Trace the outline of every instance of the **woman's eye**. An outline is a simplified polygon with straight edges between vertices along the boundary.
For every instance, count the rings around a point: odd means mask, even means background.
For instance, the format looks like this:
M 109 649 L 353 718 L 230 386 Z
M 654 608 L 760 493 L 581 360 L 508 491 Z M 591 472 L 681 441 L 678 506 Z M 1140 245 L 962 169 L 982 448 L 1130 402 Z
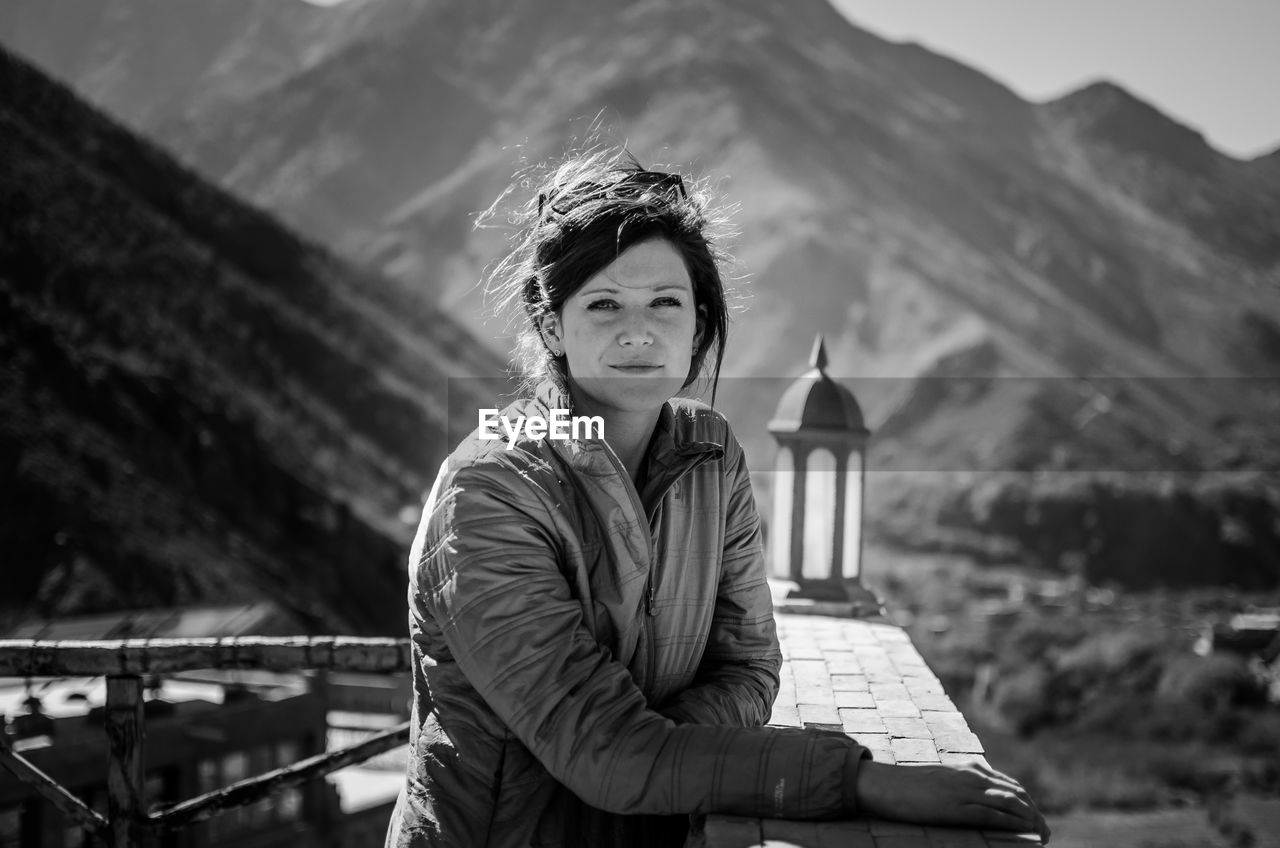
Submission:
M 585 307 L 589 311 L 615 311 L 622 308 L 618 302 L 612 299 L 603 299 L 591 302 Z M 683 305 L 683 301 L 678 297 L 661 297 L 652 301 L 651 305 L 659 307 L 679 307 Z

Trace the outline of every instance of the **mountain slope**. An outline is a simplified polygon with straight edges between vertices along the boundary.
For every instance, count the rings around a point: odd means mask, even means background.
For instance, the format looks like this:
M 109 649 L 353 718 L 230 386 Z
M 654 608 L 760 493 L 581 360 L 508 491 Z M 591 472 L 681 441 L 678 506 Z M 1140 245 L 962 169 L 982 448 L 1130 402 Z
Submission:
M 748 310 L 736 313 L 719 399 L 759 469 L 768 468 L 773 446 L 765 430 L 780 378 L 801 372 L 815 332 L 826 335 L 833 375 L 855 381 L 874 433 L 872 470 L 1196 470 L 1230 468 L 1273 472 L 1280 462 L 1274 382 L 1280 375 L 1280 279 L 1274 215 L 1280 204 L 1274 156 L 1243 163 L 1209 149 L 1200 137 L 1113 85 L 1094 86 L 1051 104 L 1032 105 L 973 69 L 913 45 L 887 42 L 850 24 L 822 0 L 718 2 L 542 0 L 487 2 L 382 0 L 358 7 L 364 18 L 331 17 L 327 52 L 245 98 L 223 98 L 199 111 L 156 114 L 148 129 L 195 167 L 347 255 L 383 269 L 399 303 L 436 302 L 499 349 L 508 340 L 481 321 L 475 284 L 507 245 L 503 228 L 471 226 L 522 164 L 553 158 L 601 117 L 610 140 L 625 141 L 646 163 L 708 173 L 738 211 L 737 272 L 750 275 Z M 881 521 L 894 506 L 873 496 L 867 505 Z
M 6 214 L 0 228 L 0 305 L 4 367 L 0 381 L 6 415 L 0 429 L 4 545 L 10 580 L 0 615 L 33 610 L 55 615 L 115 606 L 274 598 L 321 630 L 392 634 L 403 628 L 403 550 L 410 530 L 395 517 L 420 497 L 446 448 L 447 430 L 474 424 L 446 409 L 448 377 L 472 369 L 491 374 L 501 363 L 444 316 L 387 300 L 387 289 L 281 228 L 274 220 L 203 183 L 163 154 L 128 134 L 8 53 L 0 52 L 0 194 Z
M 1237 276 L 1256 288 L 1277 277 L 1274 229 L 1266 225 L 1280 195 L 1274 180 L 1253 179 L 1247 205 L 1230 186 L 1214 188 L 1198 213 L 1164 201 L 1185 188 L 1161 176 L 1202 179 L 1193 162 L 1225 172 L 1267 169 L 1216 154 L 1200 138 L 1114 86 L 1098 85 L 1051 105 L 1035 107 L 972 69 L 913 45 L 892 44 L 853 27 L 822 0 L 778 6 L 766 3 L 585 2 L 429 3 L 384 0 L 323 11 L 325 37 L 298 66 L 250 98 L 223 97 L 207 108 L 159 114 L 149 127 L 202 170 L 360 258 L 381 262 L 395 277 L 422 281 L 465 319 L 477 314 L 474 281 L 503 246 L 499 234 L 468 228 L 474 214 L 496 196 L 520 155 L 533 161 L 561 150 L 569 133 L 597 112 L 640 153 L 727 175 L 730 198 L 742 202 L 743 257 L 765 299 L 775 294 L 774 262 L 811 283 L 814 305 L 791 316 L 843 339 L 832 353 L 860 373 L 914 373 L 907 350 L 867 349 L 858 341 L 897 315 L 876 315 L 873 302 L 850 303 L 844 277 L 861 276 L 860 291 L 907 285 L 916 278 L 949 313 L 958 305 L 1035 343 L 1020 355 L 1037 360 L 1046 333 L 1054 342 L 1053 361 L 1037 363 L 1048 373 L 1094 373 L 1103 359 L 1132 374 L 1275 374 L 1275 368 L 1221 344 L 1189 357 L 1160 330 L 1178 312 L 1212 320 L 1210 339 L 1227 339 L 1242 321 L 1270 320 L 1278 309 L 1274 292 L 1241 293 L 1238 315 L 1211 314 L 1181 290 L 1170 307 L 1162 303 L 1166 279 L 1203 297 L 1202 280 Z M 809 340 L 801 338 L 745 359 L 743 373 L 760 373 L 758 360 L 799 368 Z M 239 28 L 264 28 L 261 8 L 241 3 Z M 1116 179 L 1119 167 L 1155 172 L 1147 182 Z M 1126 160 L 1109 169 L 1099 151 L 1118 144 Z M 836 318 L 849 306 L 860 312 L 859 329 Z M 1206 232 L 1205 221 L 1225 222 L 1226 242 Z M 305 27 L 281 12 L 274 26 L 303 32 Z M 811 250 L 832 260 L 812 269 L 802 259 Z M 883 271 L 894 281 L 878 286 L 865 280 Z M 120 43 L 117 65 L 138 50 Z M 136 1 L 113 0 L 115 8 L 139 8 Z M 1118 220 L 1138 209 L 1147 221 Z M 1102 324 L 1071 331 L 1066 322 Z
M 1280 267 L 1280 176 L 1256 162 L 1243 162 L 1221 154 L 1209 146 L 1202 135 L 1170 119 L 1118 86 L 1106 82 L 1094 84 L 1040 107 L 1056 130 L 1070 138 L 1078 146 L 1100 177 L 1149 208 L 1163 213 L 1212 247 L 1250 263 L 1274 271 Z
M 561 150 L 578 117 L 600 113 L 647 160 L 687 162 L 725 178 L 726 195 L 741 204 L 739 258 L 753 274 L 755 306 L 743 316 L 741 337 L 772 341 L 736 349 L 729 372 L 738 376 L 796 373 L 816 330 L 832 338 L 832 371 L 843 376 L 927 377 L 938 360 L 982 343 L 996 346 L 987 374 L 1060 379 L 1036 387 L 1048 407 L 1094 402 L 1091 380 L 1132 382 L 1124 392 L 1098 402 L 1142 425 L 1060 432 L 996 450 L 981 461 L 993 467 L 1033 465 L 1078 441 L 1104 462 L 1214 467 L 1225 447 L 1211 419 L 1223 410 L 1246 422 L 1261 420 L 1266 398 L 1208 378 L 1275 377 L 1280 371 L 1265 342 L 1280 313 L 1273 233 L 1255 211 L 1280 208 L 1280 190 L 1256 180 L 1250 206 L 1216 185 L 1193 216 L 1165 203 L 1200 156 L 1225 173 L 1246 165 L 1198 147 L 1147 105 L 1128 97 L 1106 107 L 1113 117 L 1086 134 L 1056 106 L 1035 107 L 973 70 L 912 45 L 891 44 L 850 26 L 822 1 L 788 4 L 573 3 L 433 4 L 377 45 L 351 47 L 254 99 L 161 130 L 165 138 L 231 187 L 254 195 L 306 229 L 327 234 L 351 254 L 382 263 L 393 276 L 435 273 L 440 298 L 465 316 L 480 313 L 469 294 L 484 265 L 502 251 L 498 233 L 468 228 L 470 217 L 500 191 L 515 161 L 505 144 L 523 139 L 522 154 L 534 161 Z M 1144 125 L 1118 159 L 1102 159 L 1100 137 L 1127 137 L 1116 126 Z M 1114 169 L 1139 159 L 1155 175 L 1144 182 L 1116 180 Z M 1242 219 L 1259 225 L 1220 239 L 1202 223 Z M 1004 412 L 1015 419 L 1034 415 L 1032 401 L 1011 394 Z M 1183 154 L 1156 153 L 1148 139 L 1165 133 Z M 767 411 L 729 407 L 758 432 Z M 943 447 L 917 461 L 960 461 Z M 804 299 L 789 296 L 794 281 L 803 281 Z
M 199 112 L 218 101 L 242 99 L 271 87 L 353 40 L 377 37 L 380 27 L 395 27 L 397 16 L 381 9 L 376 17 L 369 14 L 372 0 L 349 0 L 338 10 L 322 10 L 308 3 L 267 0 L 231 0 L 212 4 L 189 0 L 11 0 L 0 7 L 0 42 L 37 66 L 72 83 L 76 91 L 136 130 L 164 117 Z

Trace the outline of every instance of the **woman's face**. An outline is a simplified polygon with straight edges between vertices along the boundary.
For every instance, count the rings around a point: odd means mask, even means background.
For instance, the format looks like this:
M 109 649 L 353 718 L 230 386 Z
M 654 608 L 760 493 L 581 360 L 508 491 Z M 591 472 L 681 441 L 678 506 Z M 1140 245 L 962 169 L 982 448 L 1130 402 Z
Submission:
M 666 240 L 659 238 L 637 243 L 592 277 L 564 303 L 555 325 L 567 359 L 569 383 L 580 415 L 614 412 L 643 413 L 655 412 L 667 399 L 679 392 L 687 378 L 694 351 L 702 331 L 702 318 L 695 304 L 691 279 L 678 251 Z

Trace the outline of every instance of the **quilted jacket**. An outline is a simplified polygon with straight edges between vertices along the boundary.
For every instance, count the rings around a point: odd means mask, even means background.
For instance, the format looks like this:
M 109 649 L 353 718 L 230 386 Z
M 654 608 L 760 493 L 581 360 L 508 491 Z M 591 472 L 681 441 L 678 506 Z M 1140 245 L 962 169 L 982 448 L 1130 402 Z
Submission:
M 406 781 L 387 833 L 388 846 L 599 846 L 663 844 L 661 815 L 719 812 L 793 818 L 832 817 L 854 813 L 853 781 L 865 750 L 840 734 L 764 727 L 777 691 L 781 660 L 763 566 L 760 523 L 742 450 L 720 414 L 697 402 L 676 399 L 664 405 L 648 456 L 648 472 L 640 492 L 604 439 L 556 440 L 480 441 L 473 432 L 445 462 L 427 503 L 409 562 L 409 623 L 415 661 L 413 723 Z M 510 421 L 570 407 L 564 394 L 550 383 L 502 412 Z

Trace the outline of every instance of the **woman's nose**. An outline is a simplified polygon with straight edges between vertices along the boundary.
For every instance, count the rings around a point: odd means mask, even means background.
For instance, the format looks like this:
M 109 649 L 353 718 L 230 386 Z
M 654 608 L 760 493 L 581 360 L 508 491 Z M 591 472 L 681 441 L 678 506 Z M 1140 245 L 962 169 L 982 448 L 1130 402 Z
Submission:
M 618 340 L 620 345 L 631 347 L 653 345 L 653 335 L 651 331 L 643 320 L 635 320 L 628 323 L 620 332 Z

